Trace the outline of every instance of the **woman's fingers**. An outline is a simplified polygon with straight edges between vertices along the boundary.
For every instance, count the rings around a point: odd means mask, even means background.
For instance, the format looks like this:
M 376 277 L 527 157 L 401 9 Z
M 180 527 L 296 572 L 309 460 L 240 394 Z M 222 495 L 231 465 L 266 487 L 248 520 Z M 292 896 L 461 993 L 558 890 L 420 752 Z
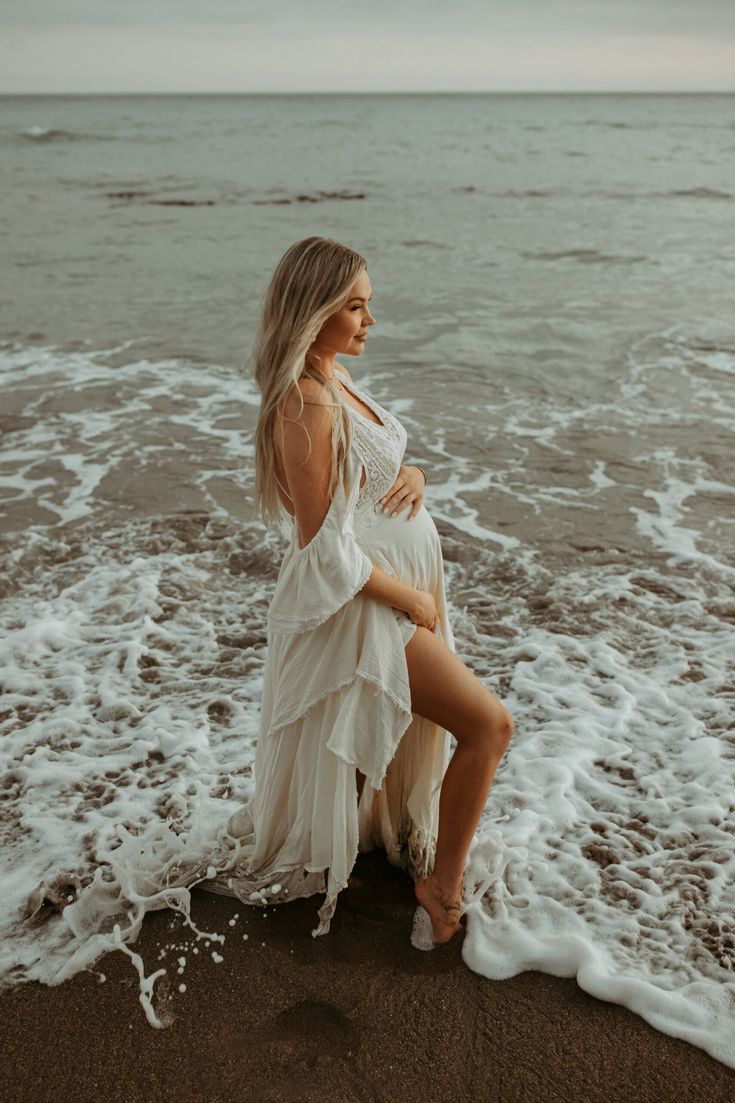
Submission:
M 417 496 L 414 500 L 410 513 L 409 512 L 408 520 L 412 519 L 418 512 L 420 508 L 421 502 L 420 496 Z
M 393 516 L 405 509 L 410 503 L 412 507 L 406 520 L 412 519 L 418 512 L 423 502 L 424 496 L 425 476 L 417 474 L 418 468 L 401 465 L 397 479 L 389 491 L 381 501 L 382 511 Z
M 379 502 L 382 512 L 387 515 L 393 516 L 401 512 L 410 504 L 411 510 L 407 518 L 408 521 L 413 518 L 420 508 L 423 498 L 423 494 L 412 490 L 407 484 L 395 485 Z
M 399 492 L 388 496 L 385 503 L 382 508 L 383 512 L 392 516 L 400 512 L 406 507 L 410 492 L 408 491 L 403 493 Z

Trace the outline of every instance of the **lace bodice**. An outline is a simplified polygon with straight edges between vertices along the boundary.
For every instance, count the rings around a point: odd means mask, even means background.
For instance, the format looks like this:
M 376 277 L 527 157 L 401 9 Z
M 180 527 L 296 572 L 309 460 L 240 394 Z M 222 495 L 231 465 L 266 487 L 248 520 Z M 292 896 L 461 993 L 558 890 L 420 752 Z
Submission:
M 407 433 L 400 421 L 378 403 L 357 389 L 340 370 L 335 369 L 335 373 L 346 388 L 375 412 L 383 424 L 378 425 L 359 413 L 348 402 L 344 403 L 351 415 L 352 443 L 365 469 L 367 479 L 359 491 L 354 516 L 354 528 L 356 537 L 367 533 L 380 517 L 378 501 L 394 483 L 404 456 L 407 440 Z

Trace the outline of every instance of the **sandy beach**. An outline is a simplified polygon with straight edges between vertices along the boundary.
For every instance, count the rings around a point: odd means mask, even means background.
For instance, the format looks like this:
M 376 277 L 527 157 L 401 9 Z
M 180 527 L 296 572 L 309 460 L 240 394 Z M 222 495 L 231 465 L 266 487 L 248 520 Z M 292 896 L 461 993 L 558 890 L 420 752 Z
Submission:
M 158 1015 L 172 1019 L 163 1030 L 150 1026 L 139 1001 L 138 977 L 130 957 L 122 953 L 107 954 L 92 971 L 54 988 L 28 983 L 3 993 L 1 1095 L 7 1101 L 87 1100 L 164 1101 L 374 1101 L 478 1100 L 508 1103 L 563 1101 L 731 1103 L 735 1095 L 735 1072 L 688 1044 L 659 1033 L 623 1007 L 599 1001 L 580 990 L 575 981 L 531 971 L 499 983 L 471 973 L 462 960 L 460 938 L 429 954 L 413 949 L 408 941 L 414 904 L 411 881 L 378 851 L 359 856 L 351 886 L 342 894 L 329 936 L 313 939 L 310 934 L 320 895 L 265 911 L 247 908 L 237 901 L 194 890 L 192 913 L 199 930 L 227 933 L 224 946 L 199 944 L 177 915 L 168 909 L 149 914 L 134 949 L 142 955 L 147 975 L 165 964 L 168 973 L 156 982 L 153 1001 Z M 176 974 L 180 955 L 187 957 L 183 976 Z M 210 955 L 213 948 L 223 957 L 217 964 Z

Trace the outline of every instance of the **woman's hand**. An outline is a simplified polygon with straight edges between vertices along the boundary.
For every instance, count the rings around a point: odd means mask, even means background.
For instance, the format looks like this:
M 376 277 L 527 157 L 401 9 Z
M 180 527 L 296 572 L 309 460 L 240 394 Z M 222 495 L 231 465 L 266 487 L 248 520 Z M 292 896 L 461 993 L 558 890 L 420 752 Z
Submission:
M 395 516 L 411 504 L 411 510 L 407 519 L 412 519 L 423 505 L 425 480 L 419 468 L 412 466 L 401 465 L 396 479 L 393 485 L 384 497 L 380 499 L 383 512 Z
M 432 592 L 416 589 L 414 593 L 414 599 L 409 608 L 405 610 L 411 619 L 413 623 L 433 630 L 438 614 L 434 597 Z

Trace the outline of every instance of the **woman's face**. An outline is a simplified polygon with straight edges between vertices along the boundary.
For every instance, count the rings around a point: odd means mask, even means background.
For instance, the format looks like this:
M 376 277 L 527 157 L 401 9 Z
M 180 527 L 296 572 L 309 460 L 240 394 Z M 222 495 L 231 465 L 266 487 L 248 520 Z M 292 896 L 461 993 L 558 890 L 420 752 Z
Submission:
M 330 357 L 338 355 L 362 355 L 369 327 L 376 321 L 369 310 L 368 301 L 372 296 L 372 287 L 367 271 L 363 270 L 350 289 L 350 294 L 346 304 L 327 319 L 312 346 L 319 355 Z

